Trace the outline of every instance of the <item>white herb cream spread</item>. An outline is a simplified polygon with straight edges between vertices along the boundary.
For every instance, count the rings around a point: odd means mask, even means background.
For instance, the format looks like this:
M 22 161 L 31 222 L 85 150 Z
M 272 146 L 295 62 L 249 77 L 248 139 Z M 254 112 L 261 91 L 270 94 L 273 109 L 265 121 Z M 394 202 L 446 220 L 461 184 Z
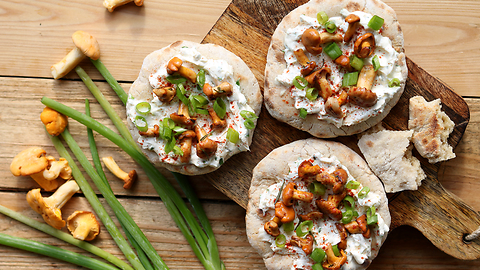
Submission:
M 208 135 L 208 138 L 217 142 L 217 149 L 214 155 L 206 158 L 200 158 L 196 153 L 196 149 L 193 145 L 191 148 L 191 157 L 188 163 L 201 168 L 209 166 L 217 168 L 223 164 L 224 160 L 236 152 L 249 150 L 248 138 L 254 132 L 245 127 L 244 119 L 239 113 L 244 110 L 255 113 L 253 109 L 248 105 L 245 97 L 240 91 L 240 87 L 238 83 L 234 78 L 233 69 L 225 60 L 220 60 L 208 59 L 200 54 L 194 47 L 182 47 L 176 56 L 183 61 L 183 66 L 190 68 L 197 74 L 202 68 L 205 72 L 205 83 L 209 83 L 212 87 L 218 85 L 222 82 L 228 82 L 233 88 L 233 93 L 229 96 L 221 97 L 226 105 L 226 115 L 227 127 L 222 129 L 211 129 L 212 120 L 210 116 L 198 113 L 194 114 L 190 113 L 191 118 L 196 118 L 195 124 L 203 128 Z M 129 96 L 126 108 L 127 117 L 134 123 L 137 116 L 144 117 L 149 127 L 153 127 L 172 114 L 178 112 L 180 101 L 177 96 L 170 102 L 162 102 L 154 93 L 151 98 L 144 100 Z M 174 165 L 182 165 L 179 156 L 173 152 L 165 153 L 166 140 L 158 137 L 139 136 L 138 142 L 142 148 L 156 152 L 160 161 Z M 169 75 L 167 72 L 167 62 L 149 76 L 149 83 L 153 89 L 169 86 L 176 86 L 166 80 Z M 191 94 L 204 96 L 202 90 L 197 88 L 196 84 L 192 83 L 187 80 L 184 84 L 186 98 Z M 137 112 L 136 105 L 142 102 L 148 102 L 152 108 L 148 114 L 141 114 Z M 233 129 L 239 133 L 239 142 L 233 143 L 228 140 L 226 135 L 229 128 Z M 211 101 L 205 107 L 205 109 L 213 107 L 213 101 Z
M 382 236 L 388 233 L 389 229 L 380 214 L 376 213 L 378 221 L 375 225 L 369 225 L 372 234 L 380 237 L 371 238 L 367 238 L 361 234 L 348 233 L 346 250 L 344 250 L 347 256 L 347 262 L 340 268 L 344 270 L 354 269 L 365 262 L 371 255 L 372 250 L 380 249 Z M 290 173 L 283 178 L 280 182 L 272 185 L 263 192 L 260 197 L 259 208 L 265 214 L 275 215 L 275 205 L 278 194 L 281 194 L 282 186 L 286 186 L 290 182 L 295 182 L 298 191 L 308 191 L 308 182 L 298 176 L 298 169 L 300 164 L 305 160 L 301 159 L 289 165 Z M 291 270 L 305 269 L 304 270 L 310 269 L 315 262 L 300 248 L 290 244 L 289 243 L 293 236 L 297 236 L 295 231 L 287 232 L 284 230 L 284 226 L 280 226 L 280 233 L 286 236 L 286 243 L 284 247 L 276 246 L 275 237 L 268 234 L 262 226 L 258 232 L 263 241 L 270 243 L 271 250 L 278 254 L 296 254 L 299 256 L 293 264 Z M 340 234 L 335 224 L 342 222 L 324 214 L 322 218 L 313 220 L 313 226 L 309 232 L 315 238 L 313 248 L 318 248 L 327 249 L 327 243 L 334 245 L 338 244 L 341 240 Z M 368 192 L 366 196 L 359 196 L 359 192 L 364 188 L 361 184 L 354 189 L 347 189 L 347 194 L 353 198 L 355 202 L 354 210 L 358 212 L 358 216 L 364 215 L 372 206 L 379 209 L 381 197 L 373 192 Z M 317 165 L 324 171 L 328 173 L 333 173 L 336 169 L 340 168 L 346 171 L 348 175 L 347 183 L 355 180 L 350 174 L 345 166 L 343 166 L 335 156 L 327 157 L 315 153 L 310 160 L 313 165 Z M 329 195 L 333 194 L 332 186 L 328 186 L 324 195 L 314 195 L 313 201 L 309 203 L 298 201 L 293 205 L 295 212 L 294 227 L 298 230 L 297 225 L 302 221 L 298 217 L 299 214 L 306 214 L 312 211 L 319 211 L 315 201 L 322 199 L 327 200 Z M 343 213 L 346 209 L 342 201 L 338 207 Z M 378 239 L 373 243 L 372 239 Z
M 347 43 L 343 42 L 336 42 L 345 57 L 353 54 L 354 48 L 354 43 L 356 38 L 366 33 L 373 33 L 376 46 L 373 54 L 369 57 L 363 59 L 365 65 L 371 65 L 374 56 L 378 57 L 380 65 L 371 90 L 377 95 L 377 100 L 376 104 L 370 107 L 362 107 L 349 102 L 340 107 L 345 117 L 336 117 L 328 113 L 325 109 L 325 100 L 320 96 L 316 100 L 312 101 L 307 98 L 305 89 L 299 89 L 293 86 L 293 81 L 296 76 L 301 76 L 300 71 L 302 67 L 295 56 L 294 51 L 298 49 L 305 50 L 305 46 L 301 43 L 301 38 L 304 31 L 310 28 L 316 29 L 319 33 L 326 32 L 325 27 L 319 24 L 316 18 L 301 15 L 299 19 L 300 23 L 297 27 L 288 29 L 285 38 L 284 58 L 286 62 L 286 68 L 281 75 L 277 76 L 276 80 L 282 84 L 290 87 L 292 97 L 295 101 L 295 106 L 298 110 L 302 108 L 306 110 L 308 114 L 316 114 L 318 119 L 325 120 L 339 128 L 342 126 L 350 126 L 364 121 L 382 112 L 388 102 L 396 92 L 401 91 L 401 86 L 389 87 L 388 85 L 391 80 L 395 78 L 402 82 L 406 79 L 402 73 L 402 69 L 399 64 L 399 53 L 393 48 L 391 40 L 387 37 L 382 36 L 381 29 L 378 31 L 373 30 L 368 27 L 368 23 L 373 15 L 359 11 L 353 12 L 356 15 L 360 18 L 359 26 L 351 41 Z M 342 80 L 346 71 L 341 68 L 328 56 L 324 52 L 315 56 L 305 51 L 310 61 L 314 61 L 319 65 L 323 64 L 331 69 L 331 75 L 327 78 L 333 90 L 338 92 L 342 87 Z M 344 9 L 340 12 L 341 16 L 329 18 L 329 21 L 335 24 L 338 32 L 345 33 L 349 25 L 344 19 L 351 13 Z

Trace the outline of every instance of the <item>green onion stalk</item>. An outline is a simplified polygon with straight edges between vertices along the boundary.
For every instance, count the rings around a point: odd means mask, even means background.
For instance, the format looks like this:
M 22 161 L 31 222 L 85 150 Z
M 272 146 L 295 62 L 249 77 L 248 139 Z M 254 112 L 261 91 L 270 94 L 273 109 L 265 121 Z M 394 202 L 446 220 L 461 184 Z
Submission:
M 55 237 L 67 243 L 71 244 L 91 253 L 115 265 L 121 269 L 126 270 L 133 270 L 133 268 L 123 261 L 117 257 L 112 254 L 89 243 L 88 242 L 76 239 L 71 235 L 67 233 L 60 230 L 56 229 L 49 225 L 30 218 L 25 216 L 20 213 L 10 209 L 4 206 L 0 205 L 0 213 L 4 214 L 4 215 L 23 223 L 33 228 Z
M 100 60 L 101 59 L 94 60 L 90 59 L 93 64 L 106 80 L 112 88 L 120 98 L 122 102 L 126 105 L 126 103 L 128 96 L 121 86 L 118 83 Z
M 87 135 L 89 143 L 93 163 L 96 170 L 100 178 L 111 191 L 111 188 L 107 180 L 106 176 L 102 167 L 96 144 L 93 133 L 92 129 L 87 128 Z M 125 229 L 125 226 L 121 223 L 120 223 L 125 234 L 132 245 L 137 252 L 138 257 L 142 264 L 146 270 L 153 270 L 153 267 L 150 262 L 148 258 L 141 248 L 135 240 L 129 231 Z M 85 101 L 85 111 L 87 116 L 91 117 L 90 108 L 90 104 L 88 98 Z
M 95 193 L 69 153 L 58 137 L 50 136 L 53 144 L 60 156 L 61 156 L 67 160 L 72 170 L 72 174 L 83 193 L 95 212 L 102 222 L 105 227 L 127 259 L 135 269 L 144 269 L 144 268 L 137 256 L 121 233 L 120 231 L 106 211 Z
M 117 116 L 111 118 L 121 135 L 135 148 L 142 158 L 142 160 L 149 169 L 145 169 L 147 173 L 150 169 L 153 173 L 149 177 L 153 184 L 153 179 L 162 180 L 159 187 L 154 184 L 154 186 L 162 199 L 165 203 L 164 197 L 168 196 L 168 192 L 163 196 L 159 193 L 162 186 L 168 185 L 172 196 L 177 197 L 176 201 L 177 207 L 179 202 L 182 206 L 180 212 L 183 216 L 188 215 L 186 219 L 191 228 L 198 228 L 191 231 L 185 226 L 181 218 L 175 221 L 177 225 L 185 236 L 192 247 L 195 253 L 205 266 L 208 260 L 216 267 L 212 269 L 219 269 L 223 266 L 219 257 L 218 247 L 214 235 L 207 217 L 192 187 L 189 185 L 187 177 L 178 173 L 173 173 L 193 207 L 195 212 L 208 236 L 208 238 L 200 227 L 191 213 L 187 208 L 180 196 L 167 180 L 163 176 L 143 155 L 137 145 L 133 140 L 130 133 L 109 103 L 100 92 L 98 88 L 89 77 L 87 73 L 80 68 L 77 73 L 82 79 L 95 97 L 109 116 Z M 120 85 L 115 91 L 123 103 L 126 104 L 128 96 Z M 100 71 L 107 81 L 116 81 L 110 73 Z M 203 250 L 203 254 L 197 250 L 197 244 L 193 238 L 192 231 Z M 170 209 L 167 207 L 172 217 L 179 215 L 178 211 L 173 208 Z M 206 261 L 202 260 L 206 256 Z M 158 179 L 151 177 L 159 177 Z M 200 239 L 208 239 L 203 241 Z
M 63 249 L 31 240 L 18 237 L 10 236 L 6 234 L 0 233 L 0 244 L 3 245 L 8 246 L 43 255 L 58 259 L 90 269 L 99 270 L 114 270 L 118 268 L 106 263 L 75 252 Z

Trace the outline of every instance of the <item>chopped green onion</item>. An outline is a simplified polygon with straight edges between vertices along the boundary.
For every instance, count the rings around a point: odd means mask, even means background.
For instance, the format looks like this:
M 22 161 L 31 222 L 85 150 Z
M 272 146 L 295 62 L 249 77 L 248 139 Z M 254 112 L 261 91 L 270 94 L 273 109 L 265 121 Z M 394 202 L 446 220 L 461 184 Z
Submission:
M 353 197 L 348 195 L 343 199 L 343 200 L 345 208 L 350 209 L 352 209 L 352 211 L 355 207 L 355 202 Z
M 181 84 L 185 82 L 186 82 L 187 79 L 181 76 L 182 75 L 174 74 L 176 75 L 171 75 L 166 77 L 166 80 L 171 83 L 174 84 Z
M 240 115 L 245 119 L 257 119 L 258 117 L 254 112 L 246 110 L 242 110 L 241 112 L 240 110 Z
M 399 79 L 397 78 L 393 78 L 395 79 L 390 80 L 388 84 L 389 87 L 399 87 L 400 85 L 401 84 Z
M 189 105 L 189 101 L 185 95 L 186 92 L 184 87 L 183 84 L 179 83 L 181 84 L 177 84 L 176 89 L 176 93 L 177 97 L 181 100 L 181 102 L 188 106 Z
M 196 113 L 205 114 L 203 115 L 208 115 L 208 110 L 204 108 L 202 108 L 210 102 L 204 97 L 200 95 L 190 95 L 189 98 L 188 97 L 191 107 L 192 111 Z
M 205 83 L 205 71 L 204 69 L 200 69 L 197 74 L 197 88 L 200 90 L 202 90 Z
M 183 152 L 179 146 L 175 145 L 173 149 L 173 153 L 176 155 L 181 156 L 183 156 L 184 153 Z
M 369 187 L 363 187 L 360 192 L 359 192 L 357 196 L 362 199 L 366 197 L 370 191 Z
M 255 128 L 255 122 L 254 124 L 253 120 L 249 119 L 246 119 L 244 122 L 244 124 L 247 129 L 251 129 Z
M 341 255 L 339 250 L 338 245 L 334 245 L 333 244 L 332 249 L 336 257 L 339 257 Z
M 174 129 L 175 127 L 175 123 L 172 119 L 167 117 L 168 118 L 164 118 L 163 121 L 163 123 L 164 127 L 168 127 L 170 129 Z
M 285 235 L 281 234 L 279 235 L 275 238 L 275 242 L 276 246 L 280 248 L 284 248 L 286 243 L 286 239 Z
M 358 80 L 358 72 L 352 72 L 350 73 L 345 73 L 345 74 L 342 81 L 342 86 L 347 87 L 345 86 L 349 86 L 356 85 Z
M 277 203 L 280 199 L 282 195 L 283 189 L 285 184 L 285 180 L 284 180 L 281 187 L 280 188 L 275 200 L 275 203 Z
M 134 120 L 134 123 L 138 130 L 142 132 L 146 132 L 148 130 L 148 126 L 147 122 L 145 118 L 141 116 L 136 116 Z
M 236 144 L 238 142 L 239 138 L 239 133 L 235 129 L 229 128 L 226 136 L 227 140 L 231 142 L 232 143 Z
M 328 20 L 329 18 L 325 11 L 321 11 L 317 13 L 317 20 L 320 25 L 324 25 Z
M 351 222 L 353 217 L 353 210 L 349 209 L 346 210 L 346 211 L 342 213 L 342 218 L 341 220 L 343 224 L 347 224 Z
M 352 54 L 350 58 L 350 66 L 359 71 L 363 68 L 364 64 L 363 60 L 358 57 L 354 54 Z
M 304 237 L 309 233 L 313 226 L 313 221 L 311 220 L 306 220 L 299 224 L 299 225 L 296 230 L 296 235 L 299 237 Z
M 334 42 L 333 42 L 325 46 L 324 51 L 332 60 L 334 60 L 342 55 L 342 52 L 339 46 Z
M 324 270 L 324 269 L 321 263 L 316 263 L 312 265 L 312 270 Z
M 384 19 L 376 15 L 374 15 L 370 20 L 368 23 L 368 27 L 372 29 L 377 31 L 380 30 L 384 23 Z
M 165 145 L 164 151 L 165 149 L 166 154 L 170 153 L 174 148 L 176 144 L 176 141 L 174 137 L 172 136 L 173 137 L 169 140 L 167 142 Z
M 300 108 L 299 111 L 299 117 L 303 119 L 305 119 L 308 113 L 306 109 L 302 108 Z
M 193 99 L 197 102 L 199 106 L 204 106 L 208 104 L 209 103 L 208 99 L 201 95 L 191 95 L 192 99 Z
M 329 33 L 334 33 L 336 29 L 336 26 L 334 22 L 330 21 L 328 21 L 325 25 L 326 31 Z
M 293 85 L 297 88 L 301 90 L 305 88 L 308 84 L 308 81 L 304 78 L 301 76 L 296 76 L 293 81 Z
M 236 82 L 236 85 L 239 86 L 240 86 L 240 80 L 239 78 Z
M 375 55 L 372 60 L 372 64 L 374 68 L 375 72 L 376 71 L 381 67 L 378 56 L 376 55 Z
M 292 220 L 291 222 L 290 222 L 283 224 L 283 228 L 285 232 L 290 232 L 294 231 L 295 228 L 294 223 Z
M 314 88 L 307 88 L 306 91 L 306 97 L 311 101 L 315 101 L 318 97 L 318 90 L 317 90 Z
M 142 114 L 146 114 L 150 112 L 151 108 L 151 107 L 150 103 L 146 102 L 139 102 L 135 107 L 137 113 Z
M 357 189 L 360 185 L 360 183 L 356 181 L 352 180 L 353 181 L 349 181 L 346 185 L 346 188 L 349 189 Z
M 309 191 L 314 194 L 317 195 L 323 196 L 325 194 L 326 188 L 324 185 L 318 182 L 312 182 L 308 187 Z
M 222 99 L 221 98 L 217 98 L 214 103 L 213 106 L 213 108 L 215 112 L 219 118 L 224 119 L 224 118 L 226 114 L 226 105 Z
M 372 225 L 377 223 L 378 222 L 378 218 L 376 213 L 375 206 L 371 206 L 371 207 L 367 209 L 367 225 Z
M 326 255 L 325 251 L 321 248 L 315 248 L 310 255 L 310 256 L 315 262 L 320 263 L 324 260 Z
M 175 135 L 179 135 L 186 131 L 187 131 L 187 129 L 179 126 L 176 126 L 172 129 L 175 133 Z

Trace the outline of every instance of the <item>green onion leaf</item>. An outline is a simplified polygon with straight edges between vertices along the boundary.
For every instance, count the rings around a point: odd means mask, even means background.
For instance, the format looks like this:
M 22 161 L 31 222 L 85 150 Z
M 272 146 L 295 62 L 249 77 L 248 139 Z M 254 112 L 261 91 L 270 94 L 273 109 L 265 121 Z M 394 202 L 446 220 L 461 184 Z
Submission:
M 353 181 L 349 181 L 346 185 L 346 188 L 349 189 L 357 189 L 360 185 L 360 183 L 356 181 L 352 180 Z
M 363 68 L 364 64 L 363 60 L 359 58 L 354 54 L 352 54 L 350 58 L 350 65 L 355 69 L 359 71 Z
M 277 203 L 280 199 L 282 195 L 283 189 L 285 184 L 285 180 L 284 180 L 281 187 L 280 188 L 275 200 L 275 203 Z
M 401 84 L 399 79 L 397 78 L 393 78 L 395 79 L 390 80 L 388 84 L 389 87 L 399 87 L 400 85 Z
M 302 108 L 300 108 L 299 111 L 299 117 L 303 119 L 305 119 L 308 113 L 306 109 Z
M 146 102 L 141 102 L 137 104 L 135 108 L 137 113 L 142 114 L 146 114 L 150 112 L 151 108 L 151 107 L 150 103 Z
M 186 82 L 187 79 L 181 76 L 182 75 L 174 74 L 176 75 L 171 75 L 166 77 L 166 80 L 171 83 L 174 84 L 181 84 L 185 82 Z
M 245 128 L 250 129 L 248 130 L 253 129 L 255 128 L 255 122 L 254 124 L 253 120 L 249 119 L 246 119 L 244 122 Z
M 345 74 L 342 81 L 342 86 L 347 87 L 345 86 L 349 86 L 356 85 L 358 80 L 358 72 L 352 72 L 350 73 L 345 73 Z
M 187 131 L 187 129 L 179 126 L 175 126 L 172 130 L 176 133 L 174 134 L 177 135 L 181 134 L 186 131 Z
M 239 139 L 239 135 L 238 131 L 234 130 L 236 129 L 229 128 L 227 132 L 227 134 L 226 136 L 227 140 L 235 144 L 237 143 Z
M 313 227 L 313 221 L 311 220 L 306 220 L 299 224 L 299 225 L 296 230 L 296 235 L 299 237 L 305 237 L 310 231 Z
M 175 138 L 172 137 L 166 144 L 164 149 L 166 153 L 167 154 L 172 151 L 173 151 L 173 150 L 175 146 L 176 142 Z
M 184 153 L 183 152 L 179 146 L 177 145 L 175 145 L 173 149 L 173 153 L 176 155 L 181 156 L 183 156 Z
M 376 211 L 375 206 L 371 206 L 371 207 L 367 209 L 367 225 L 372 225 L 377 223 L 378 222 L 378 218 L 376 214 Z
M 221 98 L 217 98 L 214 103 L 213 108 L 219 118 L 224 119 L 224 118 L 226 114 L 226 105 L 222 99 Z
M 316 263 L 312 265 L 312 270 L 324 270 L 324 269 L 321 263 Z
M 381 67 L 378 56 L 376 55 L 375 55 L 372 60 L 372 63 L 375 71 L 376 71 Z
M 245 119 L 251 119 L 253 120 L 258 118 L 258 117 L 254 112 L 246 110 L 242 110 L 241 112 L 240 110 L 240 115 Z
M 301 90 L 305 88 L 308 84 L 308 81 L 304 78 L 301 76 L 296 76 L 293 81 L 293 85 L 297 88 Z
M 325 25 L 326 31 L 329 33 L 334 33 L 336 29 L 336 26 L 334 22 L 330 21 L 328 21 Z
M 294 222 L 292 221 L 284 224 L 283 223 L 283 228 L 285 232 L 290 232 L 294 231 L 295 227 L 294 226 Z
M 320 248 L 315 248 L 310 255 L 310 256 L 315 262 L 320 263 L 325 259 L 326 254 L 324 250 Z
M 384 23 L 384 19 L 376 15 L 374 15 L 370 20 L 368 23 L 368 27 L 372 29 L 377 31 L 380 30 Z
M 306 97 L 311 101 L 315 101 L 318 97 L 318 90 L 317 90 L 314 88 L 307 88 L 306 91 Z
M 342 218 L 341 220 L 343 224 L 347 224 L 351 222 L 353 217 L 353 210 L 350 209 L 346 210 L 346 211 L 342 213 Z
M 362 199 L 366 197 L 370 191 L 369 187 L 363 187 L 360 192 L 359 192 L 357 196 Z
M 146 132 L 148 130 L 148 126 L 147 122 L 145 118 L 141 116 L 136 116 L 134 120 L 134 123 L 138 130 L 142 132 Z
M 201 69 L 200 69 L 197 74 L 197 88 L 200 90 L 202 90 L 205 83 L 205 70 Z
M 333 245 L 332 247 L 333 253 L 334 251 L 335 256 L 339 257 L 341 255 L 339 250 L 338 245 Z
M 334 42 L 333 42 L 324 47 L 324 52 L 333 60 L 334 60 L 342 55 L 342 52 L 338 45 Z
M 183 103 L 188 106 L 189 105 L 189 101 L 185 95 L 186 92 L 184 87 L 183 84 L 179 83 L 181 84 L 177 84 L 176 89 L 176 94 L 181 101 Z
M 325 194 L 326 188 L 324 185 L 318 182 L 312 182 L 308 187 L 309 191 L 314 194 L 317 195 L 323 196 Z
M 329 18 L 327 14 L 325 13 L 327 12 L 322 11 L 317 13 L 317 20 L 320 25 L 324 25 L 328 20 Z
M 346 209 L 354 209 L 355 207 L 355 202 L 353 197 L 348 195 L 344 198 L 343 202 Z
M 286 239 L 285 235 L 281 234 L 279 235 L 275 238 L 275 242 L 276 246 L 280 248 L 284 248 L 286 243 Z

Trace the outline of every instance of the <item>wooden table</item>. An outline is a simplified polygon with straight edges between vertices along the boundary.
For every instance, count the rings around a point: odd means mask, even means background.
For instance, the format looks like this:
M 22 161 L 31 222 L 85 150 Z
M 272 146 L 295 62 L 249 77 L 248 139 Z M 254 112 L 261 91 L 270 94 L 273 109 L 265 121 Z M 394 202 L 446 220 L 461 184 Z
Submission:
M 25 202 L 26 191 L 38 187 L 30 177 L 14 177 L 9 170 L 10 162 L 17 153 L 29 146 L 42 146 L 48 153 L 58 157 L 39 120 L 39 115 L 43 108 L 39 98 L 46 95 L 82 111 L 85 98 L 92 100 L 92 116 L 108 126 L 114 128 L 93 97 L 74 73 L 69 74 L 65 80 L 56 81 L 51 78 L 50 66 L 61 59 L 73 46 L 70 36 L 76 29 L 92 33 L 98 40 L 102 51 L 101 59 L 124 88 L 128 89 L 137 76 L 144 57 L 149 53 L 177 40 L 184 39 L 200 42 L 228 5 L 230 0 L 147 0 L 142 8 L 129 4 L 110 13 L 102 6 L 102 0 L 27 1 L 23 0 L 1 1 L 0 2 L 0 139 L 0 203 L 37 220 L 43 220 Z M 413 61 L 450 86 L 465 99 L 470 108 L 471 118 L 463 139 L 455 151 L 458 157 L 442 164 L 438 179 L 447 188 L 476 210 L 480 209 L 480 171 L 477 165 L 480 161 L 480 93 L 476 79 L 480 78 L 480 3 L 475 0 L 406 0 L 384 1 L 395 9 L 404 32 L 406 53 Z M 141 169 L 125 154 L 104 138 L 96 136 L 101 156 L 112 155 L 122 168 L 140 171 L 140 180 L 132 191 L 124 191 L 121 183 L 108 174 L 113 190 L 171 269 L 201 269 L 202 267 L 172 220 Z M 192 178 L 192 184 L 201 198 L 216 235 L 222 257 L 228 269 L 264 269 L 263 261 L 249 245 L 245 232 L 244 210 L 207 183 Z M 401 227 L 391 232 L 380 254 L 369 269 L 480 269 L 480 260 L 464 261 L 450 257 L 436 248 L 416 230 L 408 227 Z M 76 269 L 71 264 L 6 247 L 0 245 L 0 269 L 49 268 Z M 48 243 L 81 253 L 85 252 L 3 216 L 0 220 L 0 232 Z M 81 63 L 120 114 L 124 115 L 124 108 L 113 92 L 90 63 L 85 61 Z M 85 127 L 71 120 L 69 129 L 85 152 L 89 153 Z M 62 210 L 65 217 L 74 211 L 91 209 L 84 197 L 79 193 Z M 121 257 L 121 253 L 105 230 L 93 243 Z

